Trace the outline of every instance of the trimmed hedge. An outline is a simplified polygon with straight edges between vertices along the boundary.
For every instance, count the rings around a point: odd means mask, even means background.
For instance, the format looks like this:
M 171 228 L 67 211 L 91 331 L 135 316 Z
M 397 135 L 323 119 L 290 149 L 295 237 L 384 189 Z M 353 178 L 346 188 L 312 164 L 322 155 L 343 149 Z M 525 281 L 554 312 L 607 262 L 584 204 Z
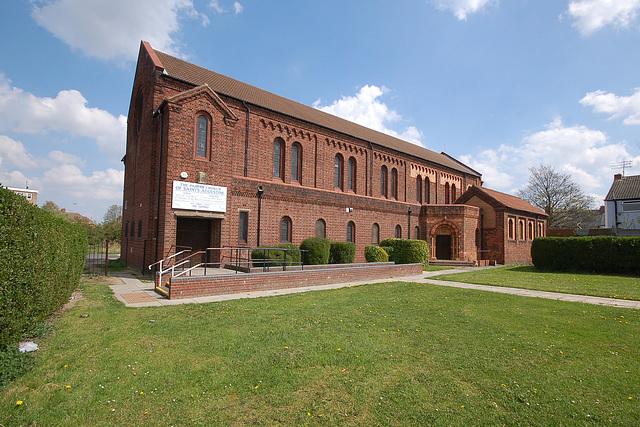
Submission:
M 286 251 L 286 265 L 300 265 L 301 259 L 301 253 L 295 245 L 288 243 L 283 244 L 278 244 L 269 248 L 261 249 L 256 249 L 252 251 L 251 256 L 254 267 L 275 266 L 284 266 L 284 257 L 285 251 L 275 250 L 273 249 L 291 249 L 294 251 Z M 266 259 L 271 261 L 269 262 L 259 262 Z
M 565 271 L 569 270 L 588 271 L 603 273 L 640 273 L 640 237 L 591 236 L 589 237 L 547 237 L 534 239 L 531 250 L 533 264 L 538 268 L 548 270 Z
M 305 260 L 305 265 L 324 265 L 329 263 L 330 250 L 331 246 L 331 241 L 328 239 L 313 237 L 303 240 L 299 249 L 309 251 L 304 254 Z
M 388 262 L 389 256 L 385 250 L 381 247 L 376 245 L 370 245 L 365 247 L 365 258 L 367 262 Z
M 29 203 L 23 198 L 4 188 L 0 188 L 0 311 L 0 349 L 18 342 L 26 331 L 31 329 L 65 304 L 78 284 L 84 268 L 87 250 L 87 235 L 86 230 Z
M 388 251 L 389 259 L 397 264 L 403 264 L 420 263 L 425 266 L 428 265 L 429 255 L 429 248 L 427 242 L 423 240 L 389 238 L 381 241 L 379 246 L 386 250 L 386 246 L 392 249 Z
M 344 264 L 353 263 L 355 259 L 355 255 L 356 249 L 355 243 L 349 242 L 331 242 L 329 262 L 331 264 Z

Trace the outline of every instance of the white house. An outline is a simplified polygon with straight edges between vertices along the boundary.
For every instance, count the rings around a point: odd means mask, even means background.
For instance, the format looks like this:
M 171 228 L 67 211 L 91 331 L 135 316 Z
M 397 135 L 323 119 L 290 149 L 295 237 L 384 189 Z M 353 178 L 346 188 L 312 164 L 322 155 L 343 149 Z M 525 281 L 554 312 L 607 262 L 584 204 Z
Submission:
M 621 231 L 625 234 L 630 234 L 627 230 L 634 230 L 631 234 L 640 234 L 640 175 L 623 177 L 620 173 L 614 176 L 614 181 L 605 199 L 605 227 L 613 229 L 615 234 L 619 234 Z

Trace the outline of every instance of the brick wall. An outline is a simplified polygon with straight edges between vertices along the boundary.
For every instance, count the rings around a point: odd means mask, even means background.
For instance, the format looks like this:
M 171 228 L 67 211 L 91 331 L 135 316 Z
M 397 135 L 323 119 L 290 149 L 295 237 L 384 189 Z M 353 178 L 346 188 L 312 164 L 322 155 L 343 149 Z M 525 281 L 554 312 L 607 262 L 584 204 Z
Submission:
M 228 294 L 316 286 L 357 281 L 400 278 L 406 276 L 420 275 L 422 271 L 422 264 L 388 265 L 369 265 L 344 268 L 332 268 L 297 271 L 285 271 L 261 273 L 237 274 L 222 276 L 175 277 L 170 280 L 170 299 L 179 299 Z

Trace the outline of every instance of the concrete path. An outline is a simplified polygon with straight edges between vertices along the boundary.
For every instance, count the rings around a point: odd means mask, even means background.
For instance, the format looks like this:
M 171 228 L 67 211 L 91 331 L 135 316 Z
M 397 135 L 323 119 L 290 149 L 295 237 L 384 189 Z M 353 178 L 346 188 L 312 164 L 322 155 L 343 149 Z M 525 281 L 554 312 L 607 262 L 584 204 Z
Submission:
M 268 291 L 263 291 L 175 300 L 170 300 L 154 292 L 154 283 L 150 281 L 142 281 L 130 274 L 124 273 L 115 273 L 111 275 L 122 280 L 122 284 L 110 285 L 115 297 L 128 307 L 140 307 L 163 306 L 192 303 L 204 303 L 224 301 L 243 298 L 256 298 L 281 295 L 318 290 L 334 289 L 365 284 L 390 282 L 395 280 L 391 279 L 370 280 L 328 285 Z M 607 306 L 640 309 L 640 301 L 636 301 L 549 292 L 506 287 L 481 285 L 456 282 L 434 280 L 429 278 L 443 274 L 461 273 L 491 267 L 475 267 L 471 268 L 460 268 L 430 272 L 424 272 L 420 275 L 397 278 L 398 281 L 408 282 L 427 283 L 435 285 L 518 295 L 528 297 L 534 297 Z

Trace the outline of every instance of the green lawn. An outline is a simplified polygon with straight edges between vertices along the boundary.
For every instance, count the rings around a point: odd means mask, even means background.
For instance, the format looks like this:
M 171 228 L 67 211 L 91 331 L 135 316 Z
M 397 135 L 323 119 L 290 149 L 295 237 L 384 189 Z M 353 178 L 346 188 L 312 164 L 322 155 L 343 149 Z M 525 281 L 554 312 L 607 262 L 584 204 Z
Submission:
M 515 296 L 421 284 L 395 282 L 258 299 L 138 309 L 127 308 L 112 298 L 111 292 L 104 283 L 84 283 L 84 298 L 57 320 L 55 333 L 41 343 L 35 370 L 0 391 L 0 424 L 5 426 L 28 425 L 122 425 L 448 425 L 636 425 L 640 415 L 640 311 Z
M 640 300 L 640 278 L 626 275 L 605 275 L 577 272 L 564 273 L 539 271 L 533 266 L 512 266 L 480 270 L 468 273 L 462 273 L 437 276 L 432 279 L 470 283 L 510 287 L 555 292 L 634 300 Z

